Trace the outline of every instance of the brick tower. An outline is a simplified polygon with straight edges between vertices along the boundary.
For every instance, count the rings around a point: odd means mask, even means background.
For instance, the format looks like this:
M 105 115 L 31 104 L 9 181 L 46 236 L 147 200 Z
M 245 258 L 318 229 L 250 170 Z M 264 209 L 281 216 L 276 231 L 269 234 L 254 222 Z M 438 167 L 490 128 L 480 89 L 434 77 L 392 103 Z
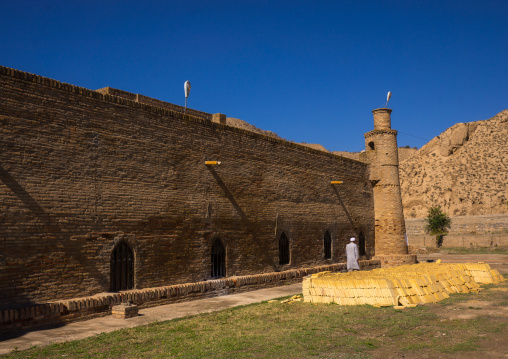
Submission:
M 416 262 L 416 255 L 409 255 L 405 237 L 405 226 L 400 188 L 397 138 L 397 131 L 391 128 L 391 109 L 381 108 L 372 111 L 374 116 L 374 130 L 365 134 L 366 156 L 371 165 L 370 174 L 370 180 L 373 186 L 375 219 L 375 259 L 380 259 L 383 267 L 402 265 Z

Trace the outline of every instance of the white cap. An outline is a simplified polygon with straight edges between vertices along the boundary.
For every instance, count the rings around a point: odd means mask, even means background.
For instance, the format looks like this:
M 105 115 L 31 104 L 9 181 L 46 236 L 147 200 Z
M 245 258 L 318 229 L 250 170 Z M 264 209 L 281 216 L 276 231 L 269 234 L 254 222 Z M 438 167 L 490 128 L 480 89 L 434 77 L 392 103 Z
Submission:
M 355 241 L 355 237 L 353 237 L 349 240 L 352 242 Z

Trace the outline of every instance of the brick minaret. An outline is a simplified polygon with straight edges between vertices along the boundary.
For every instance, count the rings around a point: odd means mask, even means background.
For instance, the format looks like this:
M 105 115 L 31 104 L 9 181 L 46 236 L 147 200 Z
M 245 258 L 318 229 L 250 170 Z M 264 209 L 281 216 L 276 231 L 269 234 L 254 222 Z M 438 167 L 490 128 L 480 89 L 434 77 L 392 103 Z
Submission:
M 383 267 L 412 263 L 416 263 L 416 255 L 408 255 L 408 250 L 405 239 L 405 226 L 399 179 L 399 169 L 397 139 L 397 131 L 391 128 L 391 109 L 381 108 L 372 111 L 374 115 L 374 130 L 365 134 L 367 160 L 371 163 L 370 180 L 373 186 L 375 219 L 375 258 L 380 259 Z

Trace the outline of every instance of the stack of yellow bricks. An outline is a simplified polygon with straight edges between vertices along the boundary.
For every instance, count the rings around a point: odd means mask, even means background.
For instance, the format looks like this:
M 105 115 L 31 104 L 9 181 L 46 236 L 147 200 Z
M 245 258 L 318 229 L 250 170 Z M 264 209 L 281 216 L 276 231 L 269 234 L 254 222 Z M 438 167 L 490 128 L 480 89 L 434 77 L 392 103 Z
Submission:
M 376 306 L 384 306 L 409 307 L 427 303 L 433 303 L 448 298 L 450 293 L 460 293 L 479 292 L 479 284 L 496 283 L 506 280 L 486 263 L 474 263 L 444 264 L 439 261 L 435 263 L 423 263 L 412 265 L 406 265 L 393 268 L 377 269 L 371 271 L 342 273 L 321 272 L 304 278 L 303 283 L 303 294 L 305 302 L 318 303 L 335 303 L 341 305 L 355 305 L 368 304 Z
M 480 261 L 479 263 L 467 263 L 455 264 L 460 267 L 464 270 L 470 275 L 472 276 L 474 281 L 480 284 L 484 284 L 495 283 L 501 282 L 505 280 L 503 276 L 496 270 L 491 269 L 489 265 Z

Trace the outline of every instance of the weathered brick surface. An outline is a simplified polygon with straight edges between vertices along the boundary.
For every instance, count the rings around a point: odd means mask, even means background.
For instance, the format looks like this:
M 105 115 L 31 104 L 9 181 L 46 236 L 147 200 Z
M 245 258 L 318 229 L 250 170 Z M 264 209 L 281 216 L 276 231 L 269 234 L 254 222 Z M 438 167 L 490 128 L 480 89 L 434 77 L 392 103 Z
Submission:
M 134 285 L 136 289 L 210 280 L 211 245 L 215 238 L 220 237 L 226 248 L 226 276 L 236 276 L 271 272 L 336 263 L 346 260 L 344 249 L 349 237 L 363 231 L 366 238 L 368 255 L 374 255 L 374 226 L 373 195 L 367 164 L 309 148 L 282 140 L 245 131 L 186 114 L 151 105 L 62 83 L 0 66 L 0 309 L 90 295 L 109 290 L 111 253 L 118 242 L 123 239 L 132 247 L 134 254 Z M 290 265 L 278 265 L 278 239 L 283 230 L 290 240 Z M 324 260 L 323 238 L 327 230 L 332 236 L 332 260 Z M 204 166 L 205 159 L 222 161 L 221 166 Z M 343 184 L 335 187 L 330 184 L 330 180 L 343 180 Z
M 373 109 L 374 121 L 374 130 L 365 134 L 366 151 L 362 158 L 371 163 L 370 179 L 373 185 L 375 221 L 375 248 L 376 258 L 380 259 L 383 266 L 393 266 L 415 262 L 417 258 L 408 255 L 408 249 L 405 239 L 405 226 L 399 179 L 397 137 L 397 131 L 391 129 L 390 109 Z
M 122 304 L 115 306 L 112 307 L 112 315 L 114 318 L 121 319 L 126 319 L 138 316 L 138 306 L 133 304 L 127 303 L 122 303 Z

